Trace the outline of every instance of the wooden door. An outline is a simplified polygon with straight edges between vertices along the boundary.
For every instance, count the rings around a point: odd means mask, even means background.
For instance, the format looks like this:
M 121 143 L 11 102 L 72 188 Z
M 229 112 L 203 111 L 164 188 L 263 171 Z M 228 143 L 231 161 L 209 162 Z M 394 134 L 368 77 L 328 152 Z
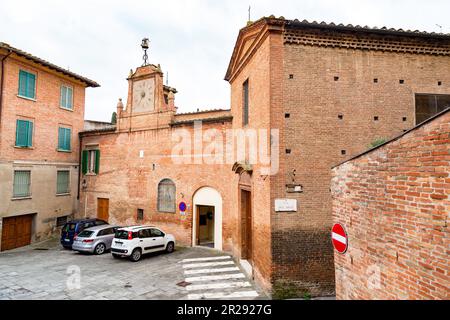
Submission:
M 243 259 L 252 260 L 252 250 L 253 246 L 252 241 L 252 220 L 251 197 L 251 192 L 245 190 L 241 190 L 241 237 L 242 241 L 241 254 Z
M 98 199 L 97 214 L 97 218 L 103 220 L 107 222 L 109 221 L 109 199 L 99 198 Z
M 8 250 L 28 245 L 31 243 L 32 223 L 33 215 L 22 215 L 24 216 L 9 217 L 3 219 L 2 234 L 2 240 L 1 251 Z

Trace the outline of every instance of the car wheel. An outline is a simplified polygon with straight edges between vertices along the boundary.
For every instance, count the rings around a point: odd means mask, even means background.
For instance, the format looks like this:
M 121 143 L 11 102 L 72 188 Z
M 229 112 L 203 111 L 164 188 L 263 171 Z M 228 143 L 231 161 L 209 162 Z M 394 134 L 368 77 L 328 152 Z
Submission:
M 169 242 L 166 247 L 166 252 L 168 253 L 172 253 L 174 250 L 174 244 L 173 242 Z
M 134 249 L 130 257 L 131 261 L 136 262 L 140 260 L 142 255 L 141 250 L 142 249 L 137 248 L 135 249 Z
M 102 255 L 106 250 L 106 246 L 102 243 L 98 244 L 95 248 L 94 251 L 96 255 Z
M 113 258 L 118 259 L 122 256 L 116 254 L 112 254 Z

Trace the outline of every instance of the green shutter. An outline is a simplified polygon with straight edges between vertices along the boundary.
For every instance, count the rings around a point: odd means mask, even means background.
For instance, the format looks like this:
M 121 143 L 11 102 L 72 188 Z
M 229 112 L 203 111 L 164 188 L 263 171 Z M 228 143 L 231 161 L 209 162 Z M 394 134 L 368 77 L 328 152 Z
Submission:
M 71 149 L 71 129 L 67 128 L 65 130 L 65 150 L 70 151 Z
M 62 128 L 61 126 L 58 130 L 58 149 L 61 150 L 66 151 L 70 151 L 71 149 L 71 129 L 67 128 Z
M 95 159 L 95 173 L 98 174 L 99 174 L 100 158 L 100 150 L 96 150 Z
M 33 122 L 29 121 L 27 121 L 27 147 L 31 147 L 33 144 Z
M 73 92 L 72 88 L 68 88 L 66 89 L 67 91 L 67 107 L 68 109 L 72 109 L 73 107 Z
M 35 75 L 30 73 L 28 73 L 27 90 L 27 97 L 35 99 L 35 88 L 36 82 Z
M 60 101 L 61 99 L 60 103 L 61 107 L 67 108 L 66 107 L 66 92 L 67 88 L 65 86 L 61 86 L 61 96 Z
M 36 77 L 34 74 L 21 70 L 19 72 L 19 87 L 18 94 L 21 96 L 30 98 L 34 99 L 35 97 Z
M 26 96 L 27 75 L 25 71 L 20 70 L 19 73 L 19 87 L 18 94 L 21 96 Z
M 30 147 L 32 146 L 33 124 L 31 121 L 21 120 L 17 120 L 16 123 L 16 146 L 21 147 Z
M 82 168 L 82 172 L 84 175 L 87 174 L 88 168 L 88 162 L 89 152 L 87 150 L 83 150 L 82 153 L 82 165 L 81 163 Z
M 63 150 L 64 148 L 64 128 L 61 128 L 61 126 L 58 130 L 58 148 L 59 150 Z

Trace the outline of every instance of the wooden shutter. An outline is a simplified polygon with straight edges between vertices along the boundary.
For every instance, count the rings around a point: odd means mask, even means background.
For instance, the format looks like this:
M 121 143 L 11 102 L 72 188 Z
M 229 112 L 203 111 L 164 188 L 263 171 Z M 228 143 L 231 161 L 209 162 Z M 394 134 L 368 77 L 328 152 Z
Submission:
M 65 128 L 65 150 L 70 151 L 71 149 L 71 129 L 67 128 Z
M 60 105 L 65 108 L 66 108 L 66 92 L 67 88 L 65 86 L 61 86 L 61 91 L 60 96 L 61 94 L 60 101 Z
M 82 172 L 84 175 L 87 174 L 88 170 L 88 165 L 89 151 L 87 150 L 83 150 L 82 153 Z
M 73 89 L 68 87 L 67 88 L 67 99 L 66 97 L 67 101 L 67 108 L 69 109 L 73 109 Z
M 19 90 L 18 94 L 21 96 L 26 96 L 27 76 L 26 72 L 21 70 L 19 72 Z
M 35 75 L 31 73 L 27 73 L 27 86 L 26 91 L 27 89 L 27 94 L 26 96 L 30 98 L 35 98 L 35 88 L 36 82 Z
M 100 150 L 96 150 L 95 153 L 95 173 L 98 174 L 99 174 L 100 158 Z
M 23 147 L 31 147 L 32 145 L 32 140 L 33 124 L 31 121 L 21 120 L 17 120 L 16 123 L 16 146 Z

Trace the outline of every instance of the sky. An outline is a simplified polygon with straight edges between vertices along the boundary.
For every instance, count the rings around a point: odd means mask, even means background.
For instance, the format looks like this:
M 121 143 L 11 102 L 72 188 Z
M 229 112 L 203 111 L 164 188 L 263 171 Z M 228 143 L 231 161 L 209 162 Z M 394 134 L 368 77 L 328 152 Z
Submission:
M 101 88 L 88 88 L 86 92 L 86 106 L 85 119 L 109 121 L 120 97 L 126 102 L 128 86 L 126 79 L 130 71 L 141 65 L 143 52 L 140 46 L 143 37 L 150 38 L 149 62 L 161 65 L 164 75 L 169 74 L 168 84 L 178 90 L 175 102 L 181 112 L 230 107 L 230 87 L 224 78 L 239 30 L 246 25 L 248 18 L 248 7 L 251 6 L 251 19 L 256 20 L 264 16 L 283 16 L 287 19 L 310 20 L 381 27 L 383 26 L 415 30 L 450 33 L 450 0 L 275 0 L 166 0 L 162 1 L 150 0 L 67 1 L 55 0 L 0 0 L 0 40 L 100 83 Z

